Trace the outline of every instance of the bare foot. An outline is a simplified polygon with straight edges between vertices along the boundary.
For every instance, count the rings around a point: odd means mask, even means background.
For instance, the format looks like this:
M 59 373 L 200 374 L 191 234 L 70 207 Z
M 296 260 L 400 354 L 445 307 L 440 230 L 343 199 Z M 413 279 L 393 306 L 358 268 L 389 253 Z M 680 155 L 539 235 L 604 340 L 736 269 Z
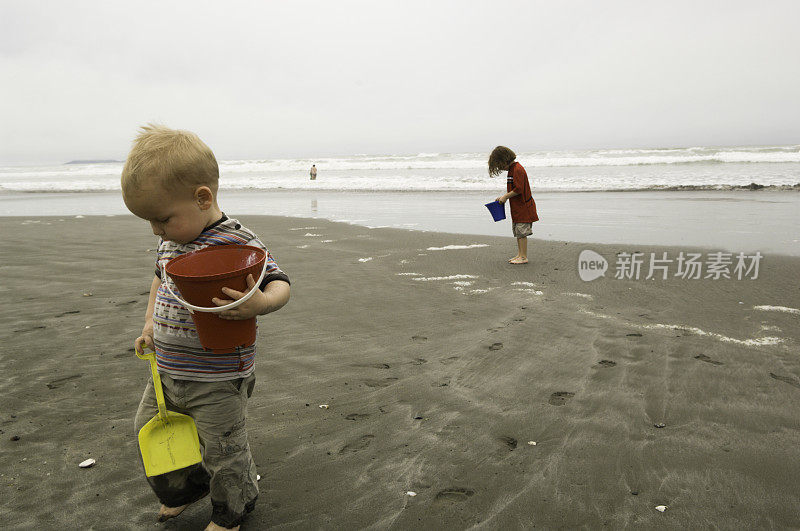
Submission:
M 158 514 L 157 519 L 159 522 L 163 522 L 175 517 L 182 513 L 188 506 L 203 498 L 208 495 L 208 491 L 207 491 L 198 495 L 197 499 L 193 500 L 186 504 L 178 507 L 168 507 L 162 504 Z
M 212 521 L 208 525 L 205 529 L 205 531 L 212 531 L 227 530 L 232 529 L 238 531 L 240 526 L 236 526 L 235 528 L 226 528 L 219 526 Z
M 510 261 L 509 263 L 517 265 L 520 264 L 527 264 L 528 262 L 529 261 L 525 258 L 517 258 L 515 259 Z
M 521 256 L 517 255 L 507 261 L 510 263 L 512 263 L 516 260 L 520 259 L 520 257 Z
M 162 504 L 158 514 L 157 520 L 160 522 L 163 522 L 175 517 L 182 513 L 190 504 L 183 505 L 178 507 L 168 507 Z

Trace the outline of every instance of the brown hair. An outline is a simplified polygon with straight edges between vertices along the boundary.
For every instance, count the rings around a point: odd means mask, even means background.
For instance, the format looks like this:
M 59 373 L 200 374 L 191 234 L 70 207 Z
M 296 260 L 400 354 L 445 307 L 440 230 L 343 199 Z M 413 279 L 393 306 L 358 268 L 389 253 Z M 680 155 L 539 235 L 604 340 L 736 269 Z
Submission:
M 121 178 L 123 193 L 140 188 L 149 179 L 153 179 L 166 189 L 174 191 L 180 188 L 191 188 L 202 185 L 209 186 L 215 194 L 218 188 L 219 171 L 216 159 L 210 148 L 194 133 L 183 130 L 175 130 L 159 124 L 148 124 L 141 127 L 126 161 Z
M 502 171 L 506 170 L 511 163 L 516 159 L 516 154 L 510 149 L 504 146 L 498 146 L 493 149 L 490 155 L 488 163 L 489 174 L 492 178 L 497 175 Z

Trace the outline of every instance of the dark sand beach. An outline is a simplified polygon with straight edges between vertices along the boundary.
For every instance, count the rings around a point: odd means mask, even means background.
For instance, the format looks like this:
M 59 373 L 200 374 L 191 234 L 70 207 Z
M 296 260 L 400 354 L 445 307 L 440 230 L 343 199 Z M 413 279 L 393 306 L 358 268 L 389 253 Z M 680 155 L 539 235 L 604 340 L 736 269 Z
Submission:
M 293 282 L 291 302 L 282 311 L 260 318 L 256 388 L 249 407 L 248 426 L 251 447 L 261 476 L 259 501 L 243 529 L 377 529 L 666 528 L 800 528 L 800 357 L 800 258 L 766 254 L 757 280 L 614 280 L 611 276 L 584 283 L 577 274 L 578 254 L 588 247 L 611 260 L 617 252 L 677 252 L 688 249 L 530 240 L 530 265 L 507 265 L 515 251 L 513 238 L 369 228 L 315 219 L 240 216 L 261 237 Z M 3 527 L 14 529 L 200 529 L 210 517 L 210 501 L 204 498 L 175 520 L 155 525 L 158 503 L 146 484 L 137 456 L 133 417 L 149 372 L 130 349 L 142 326 L 156 243 L 146 223 L 129 216 L 72 218 L 0 218 L 3 237 L 0 325 L 0 477 L 4 494 L 0 509 Z M 87 457 L 97 461 L 91 469 L 77 467 Z

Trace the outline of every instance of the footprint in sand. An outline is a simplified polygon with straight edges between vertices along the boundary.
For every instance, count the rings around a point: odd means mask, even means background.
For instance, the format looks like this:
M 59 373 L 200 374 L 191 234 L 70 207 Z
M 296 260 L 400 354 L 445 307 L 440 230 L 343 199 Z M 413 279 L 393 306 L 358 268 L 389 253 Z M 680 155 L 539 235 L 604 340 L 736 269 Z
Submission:
M 489 348 L 489 350 L 495 351 L 499 350 L 503 348 L 503 343 L 499 342 L 495 343 L 493 343 Z
M 723 362 L 718 361 L 711 358 L 704 354 L 700 354 L 694 357 L 696 359 L 710 364 L 720 366 L 718 365 L 723 365 Z
M 555 406 L 560 406 L 564 405 L 567 401 L 573 397 L 575 393 L 571 392 L 555 392 L 548 398 L 548 403 Z
M 389 386 L 399 379 L 396 377 L 388 377 L 384 379 L 376 379 L 364 380 L 363 383 L 367 386 L 373 388 L 381 388 Z
M 411 339 L 415 341 L 426 341 L 428 338 L 424 336 L 416 335 L 411 337 Z
M 79 373 L 67 376 L 52 381 L 46 384 L 49 389 L 55 389 L 61 387 L 65 383 L 74 379 L 81 378 L 84 374 Z
M 416 358 L 410 362 L 412 363 L 410 364 L 417 365 L 421 365 L 428 362 L 427 361 L 425 358 Z
M 598 363 L 599 366 L 608 368 L 616 366 L 616 362 L 615 362 L 611 360 L 607 360 L 603 359 L 605 360 L 600 360 Z
M 46 326 L 42 325 L 38 326 L 35 326 L 30 328 L 13 330 L 13 333 L 20 333 L 32 331 L 46 328 Z
M 80 313 L 80 310 L 73 310 L 71 311 L 66 311 L 55 316 L 53 317 L 57 318 L 62 317 L 66 315 L 72 314 L 76 314 Z
M 366 434 L 346 444 L 339 450 L 338 454 L 354 453 L 362 450 L 368 447 L 371 443 L 375 436 L 371 434 Z
M 777 380 L 784 382 L 795 387 L 800 388 L 800 383 L 794 378 L 790 376 L 783 376 L 777 375 L 773 373 L 770 373 L 770 377 Z
M 640 333 L 630 333 L 625 335 L 627 336 L 625 337 L 642 337 L 642 334 Z
M 435 503 L 459 503 L 464 501 L 475 494 L 475 491 L 467 488 L 454 487 L 439 491 L 435 496 Z
M 517 448 L 518 442 L 515 438 L 508 436 L 502 436 L 498 438 L 498 442 L 499 441 L 508 447 L 509 451 L 513 451 Z
M 354 421 L 363 420 L 370 417 L 370 414 L 352 413 L 345 416 L 345 420 L 350 420 Z
M 388 369 L 390 368 L 390 364 L 386 363 L 376 363 L 372 364 L 355 364 L 352 366 L 359 367 L 366 367 L 380 369 Z

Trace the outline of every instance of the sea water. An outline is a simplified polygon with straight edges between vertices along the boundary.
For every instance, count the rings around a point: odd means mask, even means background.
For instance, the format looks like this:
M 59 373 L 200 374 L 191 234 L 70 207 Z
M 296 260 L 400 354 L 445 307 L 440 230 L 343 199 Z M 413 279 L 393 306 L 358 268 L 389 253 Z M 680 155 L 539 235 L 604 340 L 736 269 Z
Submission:
M 534 225 L 534 237 L 555 240 L 607 243 L 697 246 L 735 251 L 758 251 L 800 256 L 800 185 L 800 145 L 738 148 L 681 148 L 519 153 L 517 158 L 527 169 L 541 220 Z M 510 236 L 510 222 L 494 223 L 484 204 L 505 192 L 505 176 L 488 178 L 485 153 L 445 154 L 423 153 L 415 155 L 355 156 L 333 158 L 221 161 L 220 203 L 229 215 L 271 215 L 329 219 L 372 227 L 388 227 L 445 232 Z M 122 162 L 0 168 L 0 215 L 17 216 L 128 215 L 118 188 Z M 307 173 L 312 163 L 319 167 L 318 179 L 312 182 Z M 753 183 L 766 188 L 757 190 L 739 189 Z
M 765 186 L 790 186 L 800 184 L 800 146 L 768 146 L 764 147 L 710 147 L 523 152 L 518 154 L 518 160 L 526 169 L 536 191 L 652 190 L 691 187 L 695 189 L 725 189 L 754 183 Z M 258 190 L 441 191 L 446 190 L 473 191 L 494 190 L 503 187 L 504 174 L 498 179 L 488 178 L 486 153 L 420 153 L 415 155 L 361 155 L 321 158 L 272 159 L 220 161 L 221 188 L 225 190 Z M 39 166 L 0 167 L 0 192 L 89 192 L 118 190 L 123 163 L 67 164 Z M 318 169 L 318 178 L 311 182 L 308 172 L 313 163 Z

